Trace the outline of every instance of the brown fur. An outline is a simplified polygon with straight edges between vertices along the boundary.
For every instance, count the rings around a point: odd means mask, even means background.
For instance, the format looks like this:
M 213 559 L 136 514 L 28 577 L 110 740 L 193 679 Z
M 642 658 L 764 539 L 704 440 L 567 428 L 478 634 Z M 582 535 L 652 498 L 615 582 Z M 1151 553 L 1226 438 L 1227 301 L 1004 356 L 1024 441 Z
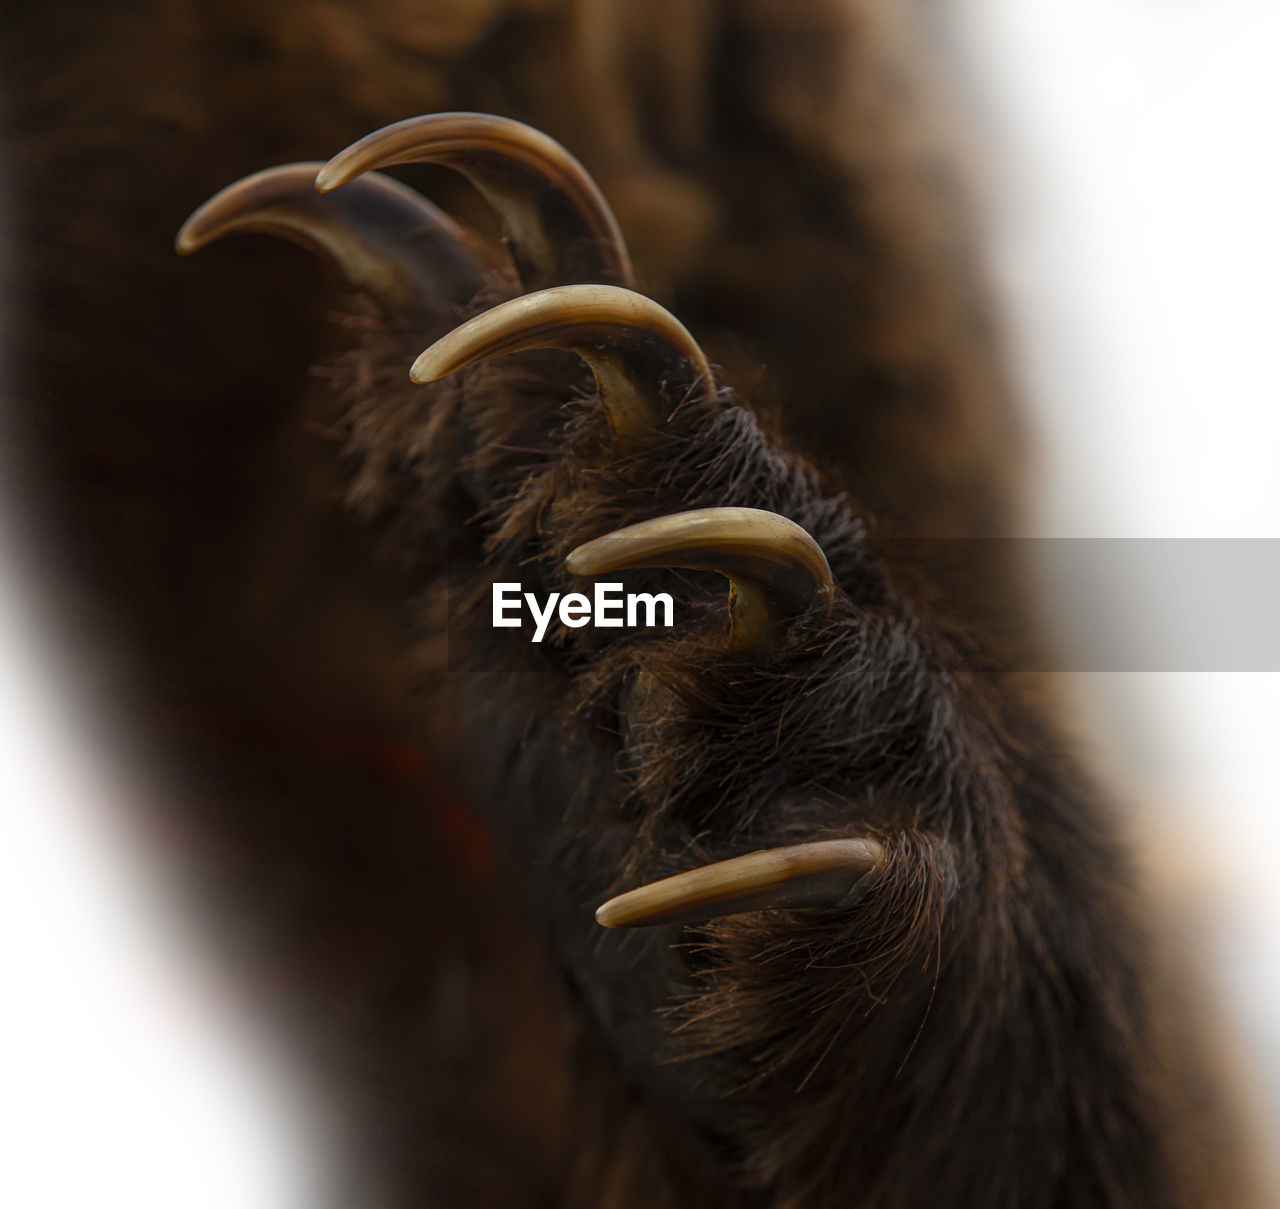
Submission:
M 1235 1158 L 1202 1143 L 1207 1082 L 1156 985 L 1125 860 L 1097 794 L 1003 671 L 1008 649 L 985 604 L 994 583 L 1025 642 L 1016 570 L 993 542 L 978 561 L 916 560 L 888 538 L 992 538 L 1016 532 L 1016 427 L 964 227 L 961 178 L 949 161 L 908 8 L 881 0 L 564 2 L 152 3 L 8 6 L 7 106 L 24 305 L 11 448 L 50 545 L 119 661 L 115 684 L 135 726 L 172 763 L 178 816 L 217 847 L 205 868 L 248 921 L 251 949 L 284 971 L 275 994 L 367 1120 L 355 1128 L 388 1203 L 474 1205 L 1239 1205 Z M 278 161 L 323 157 L 384 122 L 443 107 L 488 109 L 534 122 L 580 155 L 618 211 L 648 291 L 673 307 L 767 421 L 768 435 L 731 390 L 619 454 L 572 358 L 549 355 L 485 367 L 435 391 L 406 385 L 406 361 L 456 315 L 378 316 L 291 250 L 248 240 L 178 263 L 169 242 L 186 212 L 232 178 Z M 673 638 L 557 634 L 545 648 L 497 641 L 473 610 L 495 574 L 562 588 L 564 550 L 617 524 L 693 505 L 770 506 L 807 526 L 824 545 L 844 594 L 834 609 L 798 620 L 785 647 L 760 662 L 724 654 L 718 585 L 693 577 Z M 848 831 L 881 835 L 893 856 L 888 877 L 846 912 L 742 916 L 683 933 L 602 936 L 588 910 L 610 889 L 755 846 Z M 447 173 L 413 179 L 483 225 L 484 211 Z M 323 317 L 341 307 L 346 351 L 306 375 L 334 338 Z M 464 812 L 473 805 L 487 822 L 497 865 Z M 641 671 L 661 696 L 627 695 Z
M 448 591 L 449 658 L 472 751 L 470 786 L 524 892 L 541 914 L 587 1012 L 580 1027 L 602 1034 L 663 1121 L 676 1110 L 703 1139 L 702 1178 L 773 1204 L 898 1206 L 940 1202 L 1004 1205 L 1198 1204 L 1221 1189 L 1188 1155 L 1195 1132 L 1158 1042 L 1151 962 L 1110 815 L 1042 722 L 966 635 L 903 597 L 849 505 L 824 493 L 814 472 L 768 440 L 733 395 L 678 405 L 663 429 L 619 443 L 569 357 L 549 353 L 482 367 L 423 393 L 425 411 L 413 411 L 403 431 L 366 425 L 365 414 L 396 415 L 367 384 L 384 376 L 364 359 L 404 365 L 403 349 L 376 336 L 345 365 L 359 464 L 381 466 L 382 508 L 397 512 L 405 534 L 397 549 L 431 551 L 436 593 Z M 774 653 L 748 657 L 725 652 L 722 591 L 696 582 L 681 596 L 685 611 L 674 635 L 553 630 L 543 648 L 489 629 L 489 584 L 517 579 L 536 592 L 574 588 L 560 561 L 576 543 L 645 517 L 716 504 L 770 508 L 800 522 L 824 546 L 843 597 L 797 622 Z M 754 915 L 639 937 L 599 933 L 589 909 L 623 887 L 756 848 L 849 833 L 878 835 L 893 855 L 876 890 L 847 911 Z M 587 1148 L 617 1150 L 616 1104 L 597 1108 Z M 451 514 L 445 483 L 469 501 Z M 628 694 L 643 680 L 659 704 Z M 450 541 L 449 579 L 437 552 Z M 455 516 L 474 517 L 461 538 Z

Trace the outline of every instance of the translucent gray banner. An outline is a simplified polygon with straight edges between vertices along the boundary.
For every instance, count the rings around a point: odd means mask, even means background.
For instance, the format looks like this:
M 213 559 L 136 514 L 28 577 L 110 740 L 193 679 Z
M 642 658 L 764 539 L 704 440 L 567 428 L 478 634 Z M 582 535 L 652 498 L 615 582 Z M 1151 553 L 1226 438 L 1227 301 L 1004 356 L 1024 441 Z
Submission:
M 1028 562 L 1055 634 L 1062 671 L 1280 672 L 1280 539 L 1080 539 L 1026 541 Z
M 933 596 L 943 612 L 970 618 L 972 637 L 1015 671 L 1082 672 L 1280 672 L 1280 539 L 1104 539 L 934 540 L 878 538 L 873 545 L 908 598 Z M 600 579 L 623 581 L 627 587 L 669 591 L 674 598 L 675 628 L 690 618 L 689 601 L 723 590 L 724 580 L 715 574 L 651 570 L 603 575 Z M 538 630 L 528 611 L 512 605 L 508 615 L 520 624 L 493 632 L 495 640 L 528 647 Z M 551 618 L 545 630 L 546 645 L 553 649 L 568 638 L 562 623 Z M 1030 605 L 1011 584 L 1010 569 L 1031 588 Z M 1039 639 L 1023 650 L 1024 620 L 1029 617 Z M 585 578 L 578 589 L 590 596 L 594 580 Z M 575 619 L 569 623 L 593 627 L 594 619 Z M 534 572 L 523 587 L 534 588 L 539 577 Z M 844 584 L 856 601 L 860 588 Z M 995 636 L 991 644 L 982 644 L 981 633 Z

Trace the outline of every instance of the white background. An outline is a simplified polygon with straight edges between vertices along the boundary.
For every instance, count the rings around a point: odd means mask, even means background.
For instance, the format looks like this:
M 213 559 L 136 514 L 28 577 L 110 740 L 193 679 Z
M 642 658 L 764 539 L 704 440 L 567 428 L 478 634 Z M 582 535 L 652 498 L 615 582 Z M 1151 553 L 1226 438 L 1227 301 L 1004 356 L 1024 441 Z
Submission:
M 1043 457 L 1036 534 L 1071 538 L 1280 538 L 1280 373 L 1276 358 L 1280 264 L 1280 70 L 1280 4 L 1259 0 L 961 0 L 953 17 L 963 72 L 994 136 L 995 160 L 1003 174 L 987 228 Z M 1083 675 L 1075 687 L 1115 776 L 1138 814 L 1140 834 L 1174 874 L 1194 880 L 1205 950 L 1230 999 L 1230 1020 L 1273 1108 L 1280 1107 L 1280 797 L 1275 769 L 1280 723 L 1280 674 L 1166 673 Z M 1128 582 L 1136 615 L 1158 618 L 1170 608 L 1150 584 Z

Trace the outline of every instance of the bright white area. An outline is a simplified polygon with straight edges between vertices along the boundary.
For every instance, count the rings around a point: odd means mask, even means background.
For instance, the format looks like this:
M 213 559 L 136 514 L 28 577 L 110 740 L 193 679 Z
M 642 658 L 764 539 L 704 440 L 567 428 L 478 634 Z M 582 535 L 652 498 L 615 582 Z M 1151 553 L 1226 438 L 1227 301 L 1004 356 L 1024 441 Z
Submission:
M 140 790 L 77 715 L 68 680 L 56 675 L 17 587 L 24 581 L 8 549 L 0 557 L 0 947 L 4 962 L 0 999 L 0 1204 L 23 1209 L 230 1209 L 300 1209 L 322 1203 L 314 1153 L 317 1130 L 297 1084 L 283 1071 L 276 1050 L 184 921 L 182 909 L 157 875 L 158 856 L 125 832 Z
M 1279 537 L 1280 370 L 1274 355 L 1280 261 L 1279 73 L 1280 5 L 1262 0 L 964 0 L 972 80 L 998 140 L 997 163 L 1014 171 L 1002 205 L 991 216 L 991 236 L 1021 321 L 1018 333 L 1051 466 L 1040 531 L 1058 536 Z
M 1002 177 L 988 227 L 1043 456 L 1035 534 L 1054 537 L 1280 537 L 1280 358 L 1276 356 L 1280 303 L 1280 7 L 1271 0 L 962 0 L 947 17 L 961 45 L 968 87 L 982 108 Z M 1276 766 L 1280 724 L 1280 674 L 1169 673 L 1082 676 L 1078 689 L 1092 703 L 1153 833 L 1166 820 L 1198 858 L 1193 863 L 1220 895 L 1207 925 L 1221 978 L 1232 991 L 1243 1042 L 1280 1105 L 1280 798 Z M 1157 620 L 1169 603 L 1139 582 L 1129 585 L 1143 614 Z

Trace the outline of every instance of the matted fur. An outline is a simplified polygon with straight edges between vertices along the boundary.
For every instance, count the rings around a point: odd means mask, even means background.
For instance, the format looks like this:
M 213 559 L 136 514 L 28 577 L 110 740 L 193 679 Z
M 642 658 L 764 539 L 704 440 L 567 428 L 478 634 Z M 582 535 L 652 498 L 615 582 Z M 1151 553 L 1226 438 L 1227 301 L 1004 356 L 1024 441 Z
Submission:
M 9 448 L 49 544 L 112 657 L 112 686 L 132 728 L 162 757 L 190 862 L 235 906 L 237 947 L 351 1107 L 365 1199 L 389 1204 L 794 1207 L 1243 1205 L 1245 1177 L 1212 1082 L 1149 958 L 1139 906 L 1107 808 L 1012 679 L 980 598 L 995 590 L 1019 616 L 1017 573 L 997 542 L 960 567 L 904 555 L 890 538 L 989 538 L 1017 532 L 1018 434 L 966 228 L 963 193 L 911 5 L 884 0 L 375 0 L 86 3 L 4 6 L 14 242 L 26 286 Z M 543 128 L 585 161 L 618 212 L 647 291 L 672 307 L 724 369 L 722 395 L 624 448 L 609 437 L 580 364 L 566 355 L 511 358 L 426 391 L 406 383 L 407 360 L 457 319 L 510 291 L 505 281 L 447 314 L 383 317 L 292 250 L 248 240 L 179 264 L 169 245 L 187 211 L 232 179 L 276 162 L 325 157 L 368 130 L 411 114 L 452 107 L 502 112 Z M 718 577 L 635 576 L 680 591 L 683 621 L 674 635 L 555 634 L 537 649 L 486 629 L 486 586 L 495 575 L 563 591 L 565 550 L 616 525 L 686 507 L 735 503 L 775 509 L 809 528 L 825 547 L 843 594 L 760 660 L 726 653 Z M 589 911 L 610 890 L 767 843 L 870 832 L 891 852 L 887 876 L 844 912 L 752 914 L 689 930 L 605 935 Z M 445 172 L 413 179 L 481 225 L 484 209 Z
M 383 377 L 368 359 L 402 352 L 373 338 L 342 370 L 360 482 L 381 465 L 382 502 L 435 558 L 435 592 L 448 592 L 449 666 L 433 670 L 461 681 L 462 715 L 475 730 L 473 790 L 517 879 L 542 915 L 588 1013 L 662 1117 L 676 1109 L 706 1135 L 718 1181 L 778 1204 L 1194 1205 L 1213 1188 L 1186 1158 L 1188 1108 L 1160 1050 L 1148 957 L 1110 812 L 999 667 L 944 619 L 919 612 L 891 581 L 861 518 L 804 463 L 773 443 L 729 390 L 705 401 L 670 399 L 671 417 L 656 430 L 619 440 L 567 355 L 508 358 L 426 391 L 433 443 L 423 447 L 424 412 L 398 434 L 365 384 Z M 773 651 L 749 656 L 726 650 L 719 577 L 692 577 L 679 592 L 683 621 L 672 633 L 551 629 L 542 648 L 489 626 L 489 585 L 513 579 L 540 593 L 575 589 L 561 562 L 575 544 L 640 519 L 713 504 L 768 508 L 803 524 L 826 550 L 842 598 L 795 621 Z M 848 910 L 754 914 L 641 937 L 599 933 L 589 912 L 608 892 L 752 849 L 840 835 L 876 835 L 891 853 L 881 883 Z M 469 498 L 464 538 L 442 484 Z M 617 1147 L 602 1112 L 596 1146 Z M 646 571 L 633 585 L 654 590 L 664 574 Z

